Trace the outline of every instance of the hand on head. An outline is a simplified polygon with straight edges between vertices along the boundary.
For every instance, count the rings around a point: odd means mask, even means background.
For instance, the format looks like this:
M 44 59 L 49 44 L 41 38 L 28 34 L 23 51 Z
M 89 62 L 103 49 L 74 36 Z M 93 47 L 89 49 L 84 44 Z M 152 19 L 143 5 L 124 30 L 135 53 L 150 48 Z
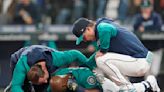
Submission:
M 95 58 L 97 58 L 104 55 L 102 52 L 98 51 L 97 53 L 96 51 L 96 55 Z
M 49 82 L 48 81 L 49 75 L 47 69 L 43 67 L 45 66 L 43 65 L 38 63 L 36 64 L 30 68 L 29 72 L 27 74 L 28 81 L 29 79 L 33 84 L 37 84 L 37 85 L 45 83 Z

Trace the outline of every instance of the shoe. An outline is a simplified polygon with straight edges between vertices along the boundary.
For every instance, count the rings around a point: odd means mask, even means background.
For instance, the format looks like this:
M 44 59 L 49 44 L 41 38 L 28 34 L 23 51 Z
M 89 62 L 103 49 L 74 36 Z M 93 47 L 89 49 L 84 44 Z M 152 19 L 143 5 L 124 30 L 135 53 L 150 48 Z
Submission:
M 150 75 L 149 75 L 146 80 L 150 85 L 151 86 L 151 90 L 154 92 L 160 92 L 160 89 L 157 83 L 157 81 L 155 77 L 156 76 Z

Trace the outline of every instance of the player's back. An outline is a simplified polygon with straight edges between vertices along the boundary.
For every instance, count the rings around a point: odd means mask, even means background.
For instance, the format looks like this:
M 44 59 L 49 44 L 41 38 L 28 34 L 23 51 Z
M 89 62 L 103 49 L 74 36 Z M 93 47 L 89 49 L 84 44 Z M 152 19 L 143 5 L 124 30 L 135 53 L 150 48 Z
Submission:
M 114 26 L 115 27 L 116 27 L 117 34 L 116 35 L 116 36 L 109 38 L 110 42 L 110 47 L 108 48 L 108 52 L 112 52 L 122 54 L 129 55 L 133 57 L 140 58 L 145 58 L 148 52 L 147 48 L 145 48 L 143 44 L 141 42 L 136 36 L 136 35 L 131 32 L 128 31 L 124 28 L 117 24 L 112 20 L 107 18 L 101 18 L 96 22 L 96 26 L 97 26 L 101 23 L 103 22 L 108 23 Z

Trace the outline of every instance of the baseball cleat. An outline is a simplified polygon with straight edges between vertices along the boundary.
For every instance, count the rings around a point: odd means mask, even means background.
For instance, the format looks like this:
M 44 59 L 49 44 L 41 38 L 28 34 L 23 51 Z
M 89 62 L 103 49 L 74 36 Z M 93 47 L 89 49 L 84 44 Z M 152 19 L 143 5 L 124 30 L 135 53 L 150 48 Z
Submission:
M 160 92 L 160 89 L 157 83 L 157 81 L 155 77 L 156 76 L 150 75 L 149 75 L 146 80 L 150 85 L 151 86 L 151 90 L 154 92 Z

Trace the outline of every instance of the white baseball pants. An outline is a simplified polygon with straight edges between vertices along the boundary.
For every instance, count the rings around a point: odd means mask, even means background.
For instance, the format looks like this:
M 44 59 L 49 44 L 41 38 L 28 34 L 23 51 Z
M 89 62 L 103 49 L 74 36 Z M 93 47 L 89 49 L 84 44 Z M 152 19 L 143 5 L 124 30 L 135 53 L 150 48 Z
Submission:
M 102 70 L 102 72 L 107 76 L 105 77 L 109 78 L 118 85 L 123 85 L 130 84 L 130 83 L 127 79 L 126 80 L 124 76 L 136 76 L 134 77 L 144 76 L 149 70 L 151 65 L 152 59 L 152 53 L 150 52 L 148 52 L 148 54 L 146 58 L 136 58 L 126 55 L 119 54 L 115 53 L 107 53 L 104 55 L 100 57 L 96 58 L 96 63 L 98 68 Z

